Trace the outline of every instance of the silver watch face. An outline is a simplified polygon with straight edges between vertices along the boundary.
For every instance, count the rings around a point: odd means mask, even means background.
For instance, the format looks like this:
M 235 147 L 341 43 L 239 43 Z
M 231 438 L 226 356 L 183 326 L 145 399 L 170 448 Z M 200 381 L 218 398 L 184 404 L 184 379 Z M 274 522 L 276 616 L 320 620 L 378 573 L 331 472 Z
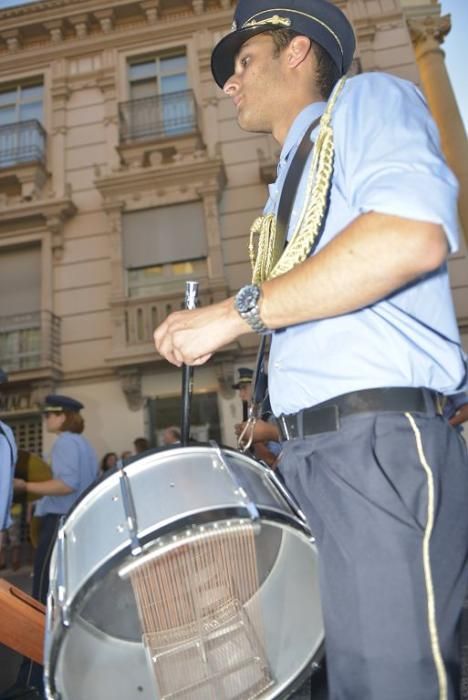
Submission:
M 247 313 L 256 306 L 260 296 L 260 288 L 255 285 L 248 285 L 241 288 L 238 293 L 236 297 L 236 307 L 240 313 Z

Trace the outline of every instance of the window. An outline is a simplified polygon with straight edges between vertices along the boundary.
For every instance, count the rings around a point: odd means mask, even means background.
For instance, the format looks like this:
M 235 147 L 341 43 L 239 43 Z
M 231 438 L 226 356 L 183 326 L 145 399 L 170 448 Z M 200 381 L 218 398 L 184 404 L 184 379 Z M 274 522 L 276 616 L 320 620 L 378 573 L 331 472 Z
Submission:
M 144 296 L 170 292 L 172 286 L 179 291 L 181 279 L 204 277 L 207 273 L 206 259 L 207 253 L 203 207 L 202 202 L 192 202 L 125 213 L 122 217 L 124 265 L 127 270 L 128 296 Z
M 121 126 L 124 140 L 135 140 L 189 133 L 195 128 L 195 111 L 193 97 L 188 85 L 187 68 L 187 60 L 184 52 L 131 60 L 128 65 L 128 74 L 130 101 L 121 106 Z
M 0 88 L 0 127 L 6 125 L 24 121 L 35 120 L 42 122 L 43 114 L 43 87 L 42 83 L 33 83 L 18 86 L 11 88 Z
M 45 134 L 41 124 L 43 117 L 43 83 L 32 83 L 6 88 L 0 86 L 0 167 L 7 167 L 17 163 L 43 160 L 45 149 Z
M 205 260 L 191 260 L 182 262 L 141 268 L 127 271 L 128 297 L 148 296 L 152 296 L 169 292 L 173 286 L 174 291 L 180 291 L 181 287 L 181 281 L 189 279 L 198 279 L 206 275 L 207 272 Z
M 184 91 L 188 89 L 186 56 L 183 54 L 148 58 L 133 61 L 129 63 L 130 100 L 135 100 Z
M 0 254 L 0 268 L 2 272 L 0 276 L 0 364 L 6 371 L 16 369 L 24 369 L 38 366 L 41 353 L 40 288 L 41 252 L 40 245 L 20 248 L 10 249 Z

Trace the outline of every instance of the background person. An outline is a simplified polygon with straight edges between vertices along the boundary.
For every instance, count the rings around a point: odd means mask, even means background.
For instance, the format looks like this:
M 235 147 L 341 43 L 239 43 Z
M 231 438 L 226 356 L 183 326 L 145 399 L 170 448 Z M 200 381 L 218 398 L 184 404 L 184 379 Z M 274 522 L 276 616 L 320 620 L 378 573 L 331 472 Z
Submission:
M 458 392 L 458 393 L 446 396 L 445 398 L 444 411 L 444 416 L 448 419 L 450 424 L 454 427 L 458 427 L 462 432 L 463 428 L 463 424 L 468 420 L 468 393 L 464 392 Z
M 180 444 L 181 440 L 181 432 L 179 428 L 175 426 L 170 426 L 165 428 L 163 433 L 162 440 L 163 445 L 168 446 L 178 444 Z
M 272 418 L 271 408 L 268 396 L 266 396 L 263 402 L 261 415 L 255 422 L 253 430 L 251 450 L 252 454 L 258 459 L 273 467 L 276 465 L 281 449 L 279 432 L 275 422 Z M 248 414 L 248 409 L 252 399 L 252 392 L 253 370 L 243 367 L 238 369 L 239 377 L 237 382 L 231 386 L 239 391 L 239 396 L 243 405 L 243 422 L 235 425 L 235 434 L 239 438 L 244 431 Z M 247 441 L 250 437 L 250 433 L 245 432 L 245 438 Z
M 459 697 L 459 625 L 467 584 L 468 534 L 468 456 L 462 439 L 441 416 L 441 395 L 462 390 L 465 379 L 464 360 L 451 297 L 446 258 L 457 246 L 457 185 L 441 154 L 437 131 L 420 91 L 404 80 L 378 73 L 365 73 L 343 82 L 354 53 L 354 32 L 339 7 L 325 0 L 285 0 L 279 7 L 270 0 L 239 0 L 232 31 L 217 44 L 211 57 L 214 79 L 234 101 L 239 125 L 248 132 L 269 132 L 282 147 L 277 181 L 271 187 L 264 215 L 252 228 L 253 284 L 242 288 L 235 297 L 201 309 L 172 313 L 155 332 L 156 350 L 174 364 L 202 365 L 218 349 L 250 331 L 273 332 L 269 361 L 269 396 L 285 438 L 280 470 L 307 517 L 317 541 L 330 696 L 339 700 L 454 700 Z M 299 144 L 311 149 L 284 228 L 290 240 L 284 249 L 277 215 L 286 176 L 297 163 Z
M 100 468 L 100 473 L 103 474 L 116 468 L 118 461 L 118 455 L 114 452 L 107 452 L 103 457 L 101 461 Z
M 42 496 L 36 505 L 35 516 L 40 517 L 39 539 L 34 561 L 32 596 L 45 604 L 49 586 L 49 570 L 51 556 L 61 517 L 67 514 L 84 491 L 94 483 L 98 475 L 98 461 L 95 451 L 87 439 L 82 435 L 84 428 L 84 421 L 80 413 L 83 404 L 70 396 L 57 395 L 48 395 L 45 400 L 44 413 L 47 431 L 57 436 L 52 448 L 50 458 L 53 478 L 42 482 L 28 482 L 15 478 L 15 490 Z M 16 688 L 29 687 L 37 688 L 39 693 L 43 692 L 42 666 L 25 659 L 20 669 Z M 5 697 L 15 697 L 13 688 Z
M 139 437 L 134 440 L 134 449 L 135 455 L 137 455 L 146 452 L 149 448 L 149 442 L 146 438 L 142 437 Z
M 17 458 L 17 448 L 13 433 L 10 427 L 0 420 L 0 553 L 3 545 L 4 533 L 12 524 L 11 514 L 11 510 L 13 494 L 13 484 L 14 470 Z M 7 374 L 0 368 L 0 385 L 7 383 Z

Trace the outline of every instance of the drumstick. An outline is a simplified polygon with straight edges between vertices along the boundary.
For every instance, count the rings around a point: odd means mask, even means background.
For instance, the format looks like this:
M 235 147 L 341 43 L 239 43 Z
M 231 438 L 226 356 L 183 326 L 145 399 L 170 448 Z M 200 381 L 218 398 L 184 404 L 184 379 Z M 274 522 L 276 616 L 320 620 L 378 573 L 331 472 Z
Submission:
M 190 429 L 191 400 L 193 385 L 193 367 L 184 364 L 182 378 L 182 395 L 183 401 L 181 427 L 181 445 L 188 445 Z M 185 288 L 185 296 L 184 305 L 186 310 L 191 310 L 196 308 L 198 301 L 198 291 L 199 283 L 196 281 L 187 281 Z

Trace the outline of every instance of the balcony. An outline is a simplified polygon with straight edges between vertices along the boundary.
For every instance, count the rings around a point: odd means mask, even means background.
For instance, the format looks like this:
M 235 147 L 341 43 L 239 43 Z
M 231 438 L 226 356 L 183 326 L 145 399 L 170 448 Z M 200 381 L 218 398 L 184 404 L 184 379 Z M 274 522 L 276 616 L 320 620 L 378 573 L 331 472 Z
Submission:
M 0 127 L 0 168 L 8 168 L 14 165 L 28 163 L 40 163 L 45 166 L 46 140 L 46 133 L 40 123 L 36 120 L 31 120 L 5 125 Z
M 0 126 L 0 191 L 11 195 L 18 194 L 25 199 L 31 199 L 35 193 L 41 190 L 47 178 L 46 165 L 46 150 L 47 140 L 46 133 L 39 121 L 35 120 L 29 120 Z
M 153 333 L 156 327 L 172 312 L 183 308 L 183 289 L 176 297 L 174 293 L 143 298 L 139 297 L 129 297 L 112 302 L 113 348 L 112 355 L 108 360 L 112 366 L 123 366 L 148 362 L 153 362 L 159 358 L 154 348 Z M 209 282 L 205 279 L 200 281 L 199 303 L 202 307 L 225 299 L 227 295 L 227 290 L 222 280 L 217 283 Z
M 60 319 L 49 311 L 39 311 L 31 313 L 0 317 L 0 367 L 9 373 L 26 373 L 27 377 L 47 377 L 56 371 L 60 371 Z
M 196 104 L 192 90 L 177 92 L 120 103 L 119 108 L 119 121 L 120 141 L 119 152 L 123 161 L 131 165 L 146 165 L 172 159 L 175 153 L 193 152 L 201 147 Z

